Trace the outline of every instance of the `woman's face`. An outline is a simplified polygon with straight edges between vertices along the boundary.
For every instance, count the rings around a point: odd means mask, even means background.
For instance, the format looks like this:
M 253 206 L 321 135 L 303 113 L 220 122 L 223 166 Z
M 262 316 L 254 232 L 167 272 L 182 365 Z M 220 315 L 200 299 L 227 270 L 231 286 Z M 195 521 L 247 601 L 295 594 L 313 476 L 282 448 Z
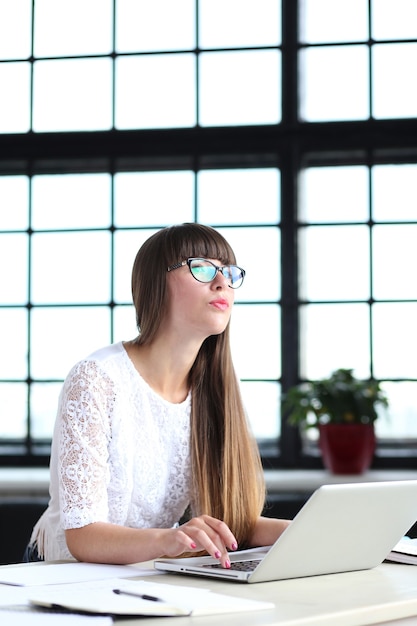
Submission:
M 229 321 L 234 300 L 234 289 L 230 288 L 227 280 L 219 270 L 213 281 L 206 283 L 200 282 L 193 277 L 188 266 L 185 265 L 168 273 L 167 279 L 168 283 L 169 303 L 166 323 L 172 325 L 174 330 L 182 335 L 193 335 L 197 339 L 203 341 L 209 336 L 223 333 Z M 223 264 L 217 259 L 207 259 L 218 266 Z

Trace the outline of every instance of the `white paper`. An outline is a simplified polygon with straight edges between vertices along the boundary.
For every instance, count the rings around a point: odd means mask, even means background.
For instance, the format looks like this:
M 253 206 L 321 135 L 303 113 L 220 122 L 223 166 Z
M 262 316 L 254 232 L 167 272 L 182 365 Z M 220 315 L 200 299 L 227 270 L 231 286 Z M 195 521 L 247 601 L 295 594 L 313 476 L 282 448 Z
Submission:
M 255 601 L 235 596 L 213 593 L 208 589 L 182 586 L 151 582 L 150 580 L 138 580 L 115 579 L 104 581 L 99 581 L 87 583 L 38 588 L 31 588 L 29 596 L 31 601 L 35 604 L 46 606 L 54 605 L 66 607 L 71 610 L 80 610 L 95 613 L 107 613 L 118 615 L 202 615 L 268 609 L 274 608 L 273 603 Z M 160 598 L 160 602 L 141 599 L 140 594 L 146 594 Z M 114 594 L 114 589 L 125 591 L 138 594 L 137 596 Z
M 409 538 L 401 540 L 396 544 L 392 550 L 396 552 L 399 552 L 417 557 L 417 540 L 413 539 L 407 539 Z
M 41 612 L 17 610 L 12 611 L 0 610 L 0 620 L 2 624 L 7 624 L 7 626 L 89 626 L 112 626 L 113 622 L 112 617 L 102 616 L 86 616 L 70 614 L 64 614 Z
M 24 606 L 28 604 L 28 594 L 29 588 L 5 585 L 0 585 L 0 611 L 2 607 L 7 607 Z
M 52 564 L 41 562 L 28 565 L 8 566 L 0 567 L 0 584 L 23 586 L 31 586 L 48 585 L 109 579 L 110 578 L 125 578 L 152 575 L 157 573 L 153 570 L 145 570 L 139 567 L 129 565 L 121 566 L 97 564 L 75 562 L 71 563 L 58 563 Z

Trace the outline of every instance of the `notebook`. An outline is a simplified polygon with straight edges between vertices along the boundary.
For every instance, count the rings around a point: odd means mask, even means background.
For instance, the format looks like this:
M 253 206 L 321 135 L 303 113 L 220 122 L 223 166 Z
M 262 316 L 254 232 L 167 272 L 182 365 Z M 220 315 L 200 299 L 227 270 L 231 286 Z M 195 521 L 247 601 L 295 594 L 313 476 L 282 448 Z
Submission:
M 375 567 L 385 560 L 392 549 L 417 520 L 417 480 L 375 482 L 323 485 L 314 492 L 287 528 L 272 546 L 230 553 L 231 569 L 223 569 L 213 557 L 172 558 L 155 560 L 154 566 L 158 570 L 252 583 L 368 569 Z

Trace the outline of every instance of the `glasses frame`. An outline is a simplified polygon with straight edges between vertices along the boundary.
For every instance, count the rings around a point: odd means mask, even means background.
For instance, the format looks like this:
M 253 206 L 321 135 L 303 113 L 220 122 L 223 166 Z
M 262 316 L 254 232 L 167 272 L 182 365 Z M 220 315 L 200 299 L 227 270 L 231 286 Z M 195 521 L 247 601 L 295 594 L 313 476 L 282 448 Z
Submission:
M 226 279 L 226 280 L 230 280 L 230 276 L 226 275 L 225 271 L 229 268 L 235 267 L 242 273 L 240 285 L 236 286 L 231 285 L 233 284 L 228 284 L 229 288 L 236 289 L 240 288 L 243 283 L 244 278 L 246 273 L 244 269 L 234 264 L 230 264 L 223 266 L 218 266 L 211 261 L 202 257 L 191 257 L 186 260 L 177 263 L 167 268 L 168 272 L 179 268 L 183 266 L 188 265 L 190 272 L 194 279 L 203 284 L 207 284 L 212 282 L 216 277 L 219 270 Z M 215 273 L 212 279 L 207 281 L 203 281 L 199 279 L 194 275 L 192 271 L 191 264 L 194 261 L 203 261 L 209 264 L 215 268 Z

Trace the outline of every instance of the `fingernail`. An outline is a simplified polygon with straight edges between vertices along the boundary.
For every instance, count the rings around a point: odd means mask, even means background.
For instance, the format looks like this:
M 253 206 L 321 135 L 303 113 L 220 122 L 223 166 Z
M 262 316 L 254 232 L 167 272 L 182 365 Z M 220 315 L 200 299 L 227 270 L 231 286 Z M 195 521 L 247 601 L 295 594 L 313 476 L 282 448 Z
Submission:
M 194 549 L 198 546 L 193 542 L 191 544 L 191 548 Z
M 215 558 L 219 559 L 221 556 L 221 555 L 220 551 L 216 551 L 214 555 L 215 557 Z
M 231 568 L 231 564 L 229 560 L 228 560 L 226 561 L 225 562 L 225 568 L 229 569 Z
M 233 544 L 232 542 L 232 546 L 231 546 L 233 550 L 237 550 L 238 545 L 237 544 L 235 541 Z

